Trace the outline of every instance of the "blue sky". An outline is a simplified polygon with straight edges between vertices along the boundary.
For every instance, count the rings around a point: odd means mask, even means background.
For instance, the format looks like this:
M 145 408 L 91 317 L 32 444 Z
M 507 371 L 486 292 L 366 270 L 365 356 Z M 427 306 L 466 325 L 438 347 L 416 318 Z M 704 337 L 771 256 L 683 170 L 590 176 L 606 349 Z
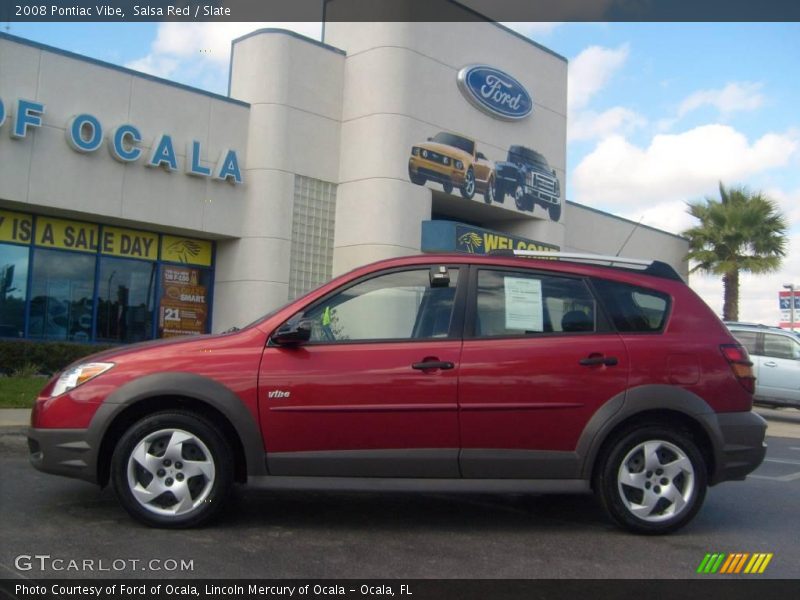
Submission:
M 774 324 L 778 321 L 777 293 L 783 282 L 800 283 L 800 41 L 800 24 L 714 23 L 688 24 L 614 23 L 516 24 L 508 24 L 570 60 L 567 198 L 677 233 L 694 223 L 685 213 L 685 202 L 715 195 L 719 179 L 728 185 L 743 184 L 773 197 L 790 220 L 791 251 L 780 274 L 742 278 L 740 318 Z M 227 86 L 228 51 L 230 40 L 259 27 L 279 24 L 130 23 L 64 24 L 10 23 L 9 33 L 223 94 Z M 690 283 L 717 312 L 721 310 L 722 287 L 716 279 L 692 275 Z M 289 26 L 315 38 L 319 35 L 319 24 L 302 23 Z

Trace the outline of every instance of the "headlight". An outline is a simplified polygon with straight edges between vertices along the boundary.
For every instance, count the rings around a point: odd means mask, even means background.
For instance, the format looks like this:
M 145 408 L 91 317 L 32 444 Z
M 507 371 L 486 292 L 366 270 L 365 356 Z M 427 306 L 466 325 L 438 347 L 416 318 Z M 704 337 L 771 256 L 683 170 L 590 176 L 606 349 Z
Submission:
M 422 156 L 425 158 L 429 157 L 428 156 L 428 151 L 423 149 L 422 152 Z
M 412 147 L 412 154 L 415 156 L 419 156 L 420 150 L 418 147 Z
M 443 164 L 445 165 L 449 165 L 450 161 L 450 158 L 446 156 L 444 156 L 443 159 Z
M 457 169 L 462 170 L 464 169 L 464 165 L 462 161 L 458 160 L 456 160 L 455 165 Z
M 100 375 L 113 367 L 115 363 L 109 363 L 97 362 L 95 363 L 84 363 L 70 369 L 62 373 L 58 379 L 51 393 L 51 397 L 57 396 L 69 391 Z

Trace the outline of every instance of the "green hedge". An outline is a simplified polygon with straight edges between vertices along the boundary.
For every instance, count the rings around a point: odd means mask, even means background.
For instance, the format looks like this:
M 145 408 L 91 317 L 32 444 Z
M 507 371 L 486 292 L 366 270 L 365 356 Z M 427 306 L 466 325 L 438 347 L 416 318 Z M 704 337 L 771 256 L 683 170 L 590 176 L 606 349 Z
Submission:
M 88 355 L 113 347 L 112 345 L 86 344 L 63 342 L 36 342 L 25 340 L 0 340 L 0 374 L 9 375 L 17 371 L 30 371 L 32 367 L 40 373 L 49 375 L 59 371 L 72 362 Z

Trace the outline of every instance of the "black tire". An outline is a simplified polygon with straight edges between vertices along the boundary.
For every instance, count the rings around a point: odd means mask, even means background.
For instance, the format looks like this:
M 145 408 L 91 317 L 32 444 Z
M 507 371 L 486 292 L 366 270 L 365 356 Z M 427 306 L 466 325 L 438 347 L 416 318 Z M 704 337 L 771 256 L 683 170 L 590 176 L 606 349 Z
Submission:
M 412 183 L 418 185 L 424 185 L 426 182 L 426 177 L 416 174 L 409 168 L 409 177 Z
M 518 210 L 524 211 L 528 211 L 528 209 L 523 186 L 518 183 L 515 188 L 513 193 L 516 206 Z
M 562 211 L 560 202 L 555 204 L 549 204 L 547 208 L 550 219 L 555 222 L 559 221 Z
M 157 413 L 146 417 L 132 425 L 120 439 L 114 451 L 111 466 L 111 481 L 122 506 L 136 519 L 150 526 L 168 528 L 185 528 L 199 526 L 215 516 L 222 510 L 233 483 L 234 466 L 233 455 L 228 443 L 213 424 L 200 415 L 190 412 L 174 410 Z
M 505 197 L 508 192 L 507 191 L 503 183 L 495 180 L 495 201 L 500 203 L 504 203 Z
M 451 194 L 453 190 L 453 185 L 450 183 L 444 183 L 443 186 L 444 193 Z
M 490 205 L 494 202 L 496 193 L 495 182 L 494 178 L 490 178 L 487 183 L 486 188 L 484 191 L 484 199 L 485 203 Z
M 705 459 L 689 433 L 678 429 L 656 424 L 643 424 L 622 434 L 609 444 L 599 458 L 594 479 L 594 490 L 602 506 L 613 521 L 624 529 L 641 534 L 665 534 L 676 530 L 687 524 L 701 508 L 707 489 L 707 467 Z M 645 459 L 646 454 L 650 455 L 649 464 Z
M 462 197 L 466 199 L 471 199 L 474 197 L 476 185 L 473 167 L 469 167 L 465 175 L 464 183 L 460 187 L 460 192 Z

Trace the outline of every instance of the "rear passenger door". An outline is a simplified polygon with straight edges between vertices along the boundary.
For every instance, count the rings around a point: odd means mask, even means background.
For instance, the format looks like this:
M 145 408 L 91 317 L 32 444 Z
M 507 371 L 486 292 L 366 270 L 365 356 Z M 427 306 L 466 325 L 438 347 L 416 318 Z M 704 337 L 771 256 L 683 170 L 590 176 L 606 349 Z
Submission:
M 601 405 L 626 389 L 629 362 L 625 346 L 618 335 L 612 331 L 585 279 L 524 270 L 473 266 L 459 381 L 459 412 L 462 451 L 460 457 L 461 476 L 469 478 L 576 478 L 579 467 L 575 453 L 578 439 L 590 418 Z
M 763 352 L 760 360 L 757 383 L 757 392 L 760 397 L 777 399 L 800 404 L 800 342 L 788 335 L 777 333 L 763 332 Z

